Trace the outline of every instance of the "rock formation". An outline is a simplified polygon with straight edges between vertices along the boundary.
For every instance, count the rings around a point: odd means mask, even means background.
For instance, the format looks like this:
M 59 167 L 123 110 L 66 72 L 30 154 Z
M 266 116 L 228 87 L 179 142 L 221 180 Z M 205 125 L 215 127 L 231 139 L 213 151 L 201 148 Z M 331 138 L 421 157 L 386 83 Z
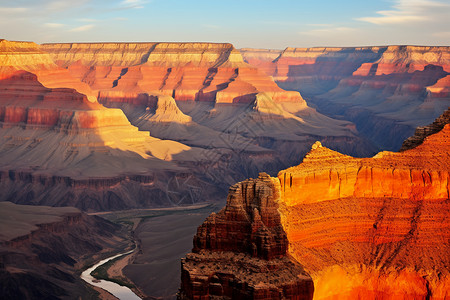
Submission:
M 360 137 L 351 123 L 325 117 L 306 105 L 299 93 L 280 89 L 269 76 L 244 62 L 240 53 L 230 44 L 196 43 L 105 43 L 53 44 L 37 45 L 33 43 L 0 40 L 0 184 L 6 192 L 0 195 L 0 201 L 13 201 L 17 203 L 56 205 L 73 205 L 84 210 L 121 209 L 132 207 L 176 205 L 220 198 L 229 184 L 256 174 L 263 168 L 272 173 L 297 162 L 315 140 L 349 153 L 363 155 L 373 153 L 372 145 Z M 178 182 L 178 178 L 190 178 L 186 186 L 171 186 L 170 181 Z M 202 191 L 203 196 L 194 196 L 193 189 Z M 186 191 L 191 197 L 184 197 Z
M 59 208 L 16 205 L 9 202 L 0 202 L 0 278 L 1 282 L 0 299 L 42 299 L 46 298 L 59 299 L 72 299 L 76 298 L 91 299 L 98 297 L 98 293 L 83 282 L 79 277 L 79 273 L 82 269 L 113 252 L 118 252 L 128 246 L 127 234 L 120 227 L 101 218 L 87 215 L 74 208 Z
M 450 123 L 450 107 L 439 117 L 431 124 L 426 126 L 420 127 L 416 129 L 415 135 L 410 137 L 404 141 L 402 147 L 400 151 L 411 149 L 419 145 L 429 136 L 438 132 L 442 130 L 445 125 Z
M 191 182 L 201 184 L 190 169 L 182 166 L 206 161 L 205 155 L 211 151 L 187 146 L 177 142 L 158 139 L 130 124 L 124 113 L 119 109 L 107 108 L 85 95 L 72 88 L 51 88 L 44 86 L 41 80 L 48 83 L 46 74 L 66 73 L 67 79 L 55 85 L 73 82 L 81 83 L 66 71 L 53 63 L 49 56 L 38 49 L 36 44 L 1 41 L 0 64 L 0 168 L 0 184 L 3 192 L 0 196 L 0 201 L 12 201 L 16 203 L 61 206 L 71 205 L 86 210 L 101 210 L 120 209 L 131 207 L 165 206 L 180 203 L 180 199 L 173 199 L 166 197 L 168 178 L 192 176 Z M 175 105 L 169 101 L 166 105 L 159 103 L 156 108 L 157 113 Z M 84 189 L 76 188 L 84 185 Z
M 182 262 L 182 283 L 179 298 L 184 299 L 209 299 L 215 297 L 227 299 L 311 299 L 314 289 L 311 279 L 303 270 L 301 266 L 287 256 L 287 242 L 286 235 L 281 225 L 280 215 L 277 210 L 280 196 L 280 186 L 278 181 L 262 172 L 257 179 L 246 180 L 231 187 L 228 196 L 226 207 L 216 214 L 214 213 L 200 226 L 194 239 L 193 253 L 188 254 Z
M 236 223 L 232 208 L 234 199 L 240 199 L 246 195 L 256 195 L 260 199 L 268 199 L 275 193 L 265 189 L 259 194 L 256 187 L 261 178 L 279 188 L 273 213 L 269 219 L 280 220 L 287 237 L 289 254 L 302 264 L 314 282 L 314 299 L 447 299 L 450 288 L 450 232 L 449 228 L 450 200 L 450 127 L 447 110 L 429 129 L 434 131 L 439 127 L 439 131 L 424 138 L 428 130 L 419 130 L 422 142 L 414 147 L 408 142 L 408 148 L 399 153 L 384 151 L 371 158 L 356 158 L 338 153 L 322 146 L 319 142 L 315 143 L 300 165 L 280 172 L 277 178 L 262 177 L 256 181 L 250 180 L 231 188 L 226 207 L 217 215 L 211 215 L 199 229 L 194 239 L 194 252 L 200 249 L 221 249 L 223 243 L 238 250 L 249 249 L 254 239 L 252 234 L 242 235 L 248 231 L 236 229 L 245 227 Z M 188 254 L 182 270 L 182 289 L 190 291 L 191 299 L 202 293 L 203 289 L 193 291 L 193 287 L 203 287 L 211 279 L 211 259 L 199 259 L 199 254 L 194 254 L 192 261 Z M 265 210 L 265 203 L 243 201 L 238 211 Z M 215 255 L 223 260 L 231 259 L 219 252 Z M 196 276 L 188 277 L 189 271 Z
M 387 46 L 381 47 L 333 48 L 287 48 L 274 60 L 271 51 L 266 52 L 272 55 L 264 56 L 262 50 L 257 51 L 249 49 L 241 50 L 246 61 L 263 69 L 267 74 L 271 75 L 282 88 L 300 91 L 309 101 L 317 106 L 320 112 L 332 117 L 340 117 L 355 123 L 359 132 L 369 139 L 381 149 L 398 150 L 403 140 L 413 134 L 415 127 L 427 125 L 438 116 L 450 105 L 450 95 L 448 91 L 448 74 L 450 70 L 450 47 Z

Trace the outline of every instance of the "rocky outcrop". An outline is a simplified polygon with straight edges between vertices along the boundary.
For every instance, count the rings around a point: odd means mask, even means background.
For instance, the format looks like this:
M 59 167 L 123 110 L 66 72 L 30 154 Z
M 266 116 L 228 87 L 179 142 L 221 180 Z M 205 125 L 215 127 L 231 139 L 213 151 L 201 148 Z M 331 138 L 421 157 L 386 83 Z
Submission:
M 182 283 L 179 298 L 184 299 L 199 299 L 215 297 L 221 297 L 227 299 L 312 299 L 313 285 L 311 280 L 300 265 L 290 259 L 287 255 L 287 242 L 286 235 L 281 225 L 280 216 L 277 209 L 280 195 L 279 181 L 262 172 L 257 179 L 252 179 L 236 184 L 230 188 L 226 207 L 216 214 L 214 213 L 200 226 L 194 239 L 193 253 L 188 254 L 182 262 Z
M 211 215 L 199 228 L 194 240 L 194 252 L 203 249 L 225 249 L 229 246 L 242 252 L 260 248 L 251 246 L 255 235 L 246 234 L 245 223 L 252 219 L 248 212 L 252 209 L 264 211 L 266 202 L 252 202 L 246 200 L 249 194 L 264 199 L 274 195 L 273 191 L 257 188 L 260 180 L 271 182 L 278 192 L 275 197 L 277 205 L 274 215 L 267 219 L 280 220 L 287 237 L 288 253 L 303 265 L 314 281 L 314 299 L 447 299 L 450 285 L 449 253 L 450 173 L 450 125 L 446 113 L 428 128 L 441 128 L 438 132 L 421 138 L 422 143 L 398 153 L 383 151 L 371 158 L 356 158 L 338 153 L 322 146 L 320 142 L 315 143 L 300 165 L 280 172 L 277 178 L 262 177 L 256 181 L 249 180 L 231 188 L 226 207 L 218 215 Z M 216 255 L 216 260 L 209 258 L 202 260 L 198 254 L 189 254 L 182 266 L 183 290 L 189 290 L 192 299 L 207 289 L 192 289 L 209 285 L 213 267 L 218 260 L 233 259 L 208 250 Z M 241 214 L 247 213 L 247 218 L 239 218 L 232 208 L 234 199 L 244 199 L 244 205 L 238 206 Z M 247 221 L 236 223 L 242 219 Z
M 414 148 L 419 145 L 429 136 L 438 132 L 442 130 L 445 125 L 450 123 L 450 107 L 439 117 L 431 124 L 427 126 L 419 127 L 416 130 L 415 135 L 405 140 L 400 151 L 403 151 Z
M 339 154 L 317 144 L 305 158 L 302 164 L 279 173 L 282 189 L 281 203 L 282 221 L 288 236 L 290 252 L 311 274 L 315 283 L 315 299 L 325 299 L 336 297 L 343 299 L 362 298 L 366 299 L 402 297 L 421 299 L 446 299 L 449 281 L 448 257 L 450 232 L 448 228 L 449 204 L 449 143 L 450 127 L 448 123 L 440 132 L 430 136 L 416 148 L 398 153 L 382 152 L 372 158 L 357 159 Z
M 389 46 L 381 47 L 333 48 L 287 48 L 275 60 L 270 56 L 264 57 L 258 52 L 243 49 L 244 60 L 262 68 L 269 74 L 273 76 L 278 85 L 284 89 L 300 91 L 311 103 L 317 106 L 320 112 L 332 117 L 344 118 L 356 124 L 358 131 L 370 140 L 381 149 L 398 150 L 403 140 L 412 135 L 416 127 L 429 124 L 450 105 L 448 90 L 448 72 L 450 72 L 450 47 Z
M 98 293 L 85 284 L 79 277 L 79 272 L 89 265 L 113 252 L 121 251 L 129 246 L 126 233 L 122 228 L 101 218 L 84 214 L 74 208 L 64 208 L 40 207 L 17 205 L 3 201 L 0 205 L 0 277 L 2 284 L 0 290 L 0 298 L 5 299 L 28 299 L 45 298 L 72 299 L 76 298 L 91 299 L 98 297 Z

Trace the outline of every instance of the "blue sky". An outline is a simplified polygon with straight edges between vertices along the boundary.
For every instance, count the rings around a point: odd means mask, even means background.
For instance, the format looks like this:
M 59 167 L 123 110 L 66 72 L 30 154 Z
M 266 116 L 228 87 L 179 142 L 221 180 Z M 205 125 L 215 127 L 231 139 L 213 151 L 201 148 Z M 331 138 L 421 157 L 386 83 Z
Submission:
M 48 42 L 141 41 L 179 41 L 231 42 L 238 48 L 246 47 L 282 49 L 288 46 L 295 47 L 330 46 L 354 46 L 400 44 L 425 45 L 450 45 L 450 0 L 306 0 L 279 0 L 275 1 L 263 0 L 197 0 L 13 0 L 0 0 L 0 38 L 12 40 L 25 40 L 40 43 Z

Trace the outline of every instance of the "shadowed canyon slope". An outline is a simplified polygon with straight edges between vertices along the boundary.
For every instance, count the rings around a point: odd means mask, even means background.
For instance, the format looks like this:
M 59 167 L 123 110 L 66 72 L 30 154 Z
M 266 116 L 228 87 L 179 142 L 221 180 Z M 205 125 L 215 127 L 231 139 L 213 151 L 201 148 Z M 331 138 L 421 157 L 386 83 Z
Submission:
M 373 147 L 358 135 L 352 123 L 328 118 L 308 107 L 299 93 L 280 89 L 270 77 L 244 62 L 240 53 L 231 44 L 191 43 L 141 43 L 51 44 L 38 45 L 28 42 L 14 42 L 0 40 L 0 116 L 1 132 L 0 155 L 1 187 L 4 192 L 0 199 L 21 203 L 60 206 L 72 205 L 85 210 L 103 210 L 155 206 L 168 206 L 203 201 L 216 200 L 228 185 L 265 169 L 274 174 L 280 169 L 296 163 L 316 139 L 345 152 L 362 155 L 372 153 Z
M 355 123 L 359 132 L 376 144 L 380 149 L 398 150 L 403 140 L 412 134 L 417 126 L 423 126 L 430 123 L 450 105 L 449 83 L 450 61 L 450 47 L 393 46 L 383 46 L 381 47 L 334 48 L 287 48 L 283 51 L 243 49 L 241 51 L 246 61 L 271 75 L 282 88 L 300 91 L 307 100 L 318 107 L 319 111 L 329 116 L 348 120 Z
M 314 280 L 314 299 L 448 299 L 450 287 L 450 246 L 449 242 L 450 190 L 450 121 L 447 110 L 428 130 L 442 125 L 438 132 L 422 138 L 422 143 L 398 153 L 383 151 L 371 158 L 356 158 L 341 154 L 315 143 L 300 165 L 280 172 L 277 179 L 263 176 L 256 180 L 248 180 L 231 187 L 227 205 L 217 216 L 211 215 L 199 229 L 194 239 L 194 253 L 203 248 L 221 249 L 220 245 L 234 245 L 226 240 L 230 236 L 243 249 L 274 249 L 270 238 L 262 239 L 272 246 L 253 247 L 254 235 L 238 237 L 234 230 L 238 218 L 231 217 L 236 205 L 234 199 L 265 199 L 259 202 L 244 201 L 239 211 L 244 212 L 249 204 L 254 211 L 267 211 L 266 204 L 273 201 L 278 207 L 267 220 L 280 220 L 287 237 L 289 254 L 299 262 Z M 197 259 L 195 277 L 213 283 L 210 259 Z M 182 290 L 189 290 L 200 285 L 192 284 L 185 275 L 187 267 L 182 267 Z M 262 178 L 273 185 L 279 194 L 258 187 Z M 217 254 L 216 261 L 232 259 L 223 254 Z M 241 285 L 248 284 L 248 279 L 242 278 Z M 186 258 L 187 266 L 191 258 L 189 254 Z M 210 236 L 204 242 L 201 236 Z M 199 271 L 204 264 L 204 272 Z
M 0 299 L 76 299 L 80 297 L 84 299 L 98 299 L 99 294 L 78 277 L 77 272 L 112 252 L 117 252 L 127 247 L 129 242 L 125 232 L 117 225 L 98 217 L 87 215 L 74 208 L 56 208 L 43 206 L 39 207 L 13 204 L 9 202 L 1 202 L 0 207 L 0 276 L 1 284 Z

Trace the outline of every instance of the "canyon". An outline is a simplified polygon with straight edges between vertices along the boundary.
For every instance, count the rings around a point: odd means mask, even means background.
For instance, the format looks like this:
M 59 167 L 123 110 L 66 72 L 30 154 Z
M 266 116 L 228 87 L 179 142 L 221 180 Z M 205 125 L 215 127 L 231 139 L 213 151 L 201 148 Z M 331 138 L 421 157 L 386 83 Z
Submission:
M 94 290 L 78 277 L 82 269 L 112 252 L 116 252 L 131 246 L 128 234 L 124 228 L 98 217 L 88 215 L 73 207 L 58 208 L 42 206 L 18 205 L 8 202 L 0 202 L 0 276 L 1 280 L 0 299 L 36 299 L 40 298 L 63 299 L 97 299 L 105 293 L 100 290 Z
M 280 51 L 257 49 L 240 49 L 245 61 L 259 68 L 274 79 L 280 87 L 289 90 L 300 91 L 303 97 L 320 112 L 328 116 L 353 122 L 359 132 L 381 150 L 396 151 L 400 149 L 402 141 L 413 134 L 416 127 L 426 125 L 431 122 L 450 106 L 449 84 L 450 60 L 450 47 L 406 46 L 379 46 L 375 47 L 342 47 L 290 48 Z
M 314 141 L 319 139 L 325 144 L 345 152 L 361 156 L 373 153 L 374 147 L 358 134 L 351 122 L 337 120 L 324 116 L 308 106 L 298 92 L 283 90 L 266 74 L 244 62 L 241 53 L 230 44 L 198 43 L 82 43 L 38 45 L 34 43 L 0 40 L 0 137 L 0 186 L 4 192 L 0 197 L 0 201 L 12 201 L 16 203 L 58 206 L 74 206 L 86 211 L 93 211 L 172 206 L 219 200 L 230 184 L 256 174 L 263 169 L 273 175 L 280 169 L 297 163 Z
M 196 231 L 192 250 L 182 261 L 180 299 L 224 299 L 445 299 L 449 297 L 449 229 L 450 47 L 392 46 L 337 48 L 236 49 L 230 43 L 59 43 L 45 44 L 0 40 L 0 249 L 0 274 L 3 284 L 0 298 L 25 298 L 49 294 L 57 298 L 109 298 L 104 292 L 90 288 L 77 276 L 84 268 L 100 259 L 128 249 L 132 238 L 139 248 L 133 256 L 112 269 L 145 296 L 173 298 L 178 287 L 179 256 L 189 248 L 191 234 L 204 217 L 214 211 Z
M 448 299 L 450 287 L 449 259 L 450 167 L 450 116 L 448 110 L 431 125 L 418 129 L 415 136 L 406 142 L 401 152 L 383 151 L 370 158 L 354 158 L 329 149 L 316 142 L 305 156 L 301 164 L 279 172 L 276 178 L 261 173 L 257 179 L 250 179 L 231 186 L 225 208 L 207 218 L 195 234 L 193 251 L 182 260 L 182 274 L 181 295 L 189 295 L 189 299 L 212 297 L 221 292 L 226 296 L 233 298 L 244 290 L 256 299 L 278 298 L 310 299 L 314 293 L 314 299 Z M 237 257 L 246 256 L 264 258 L 264 264 L 277 266 L 279 257 L 288 257 L 304 269 L 303 276 L 311 276 L 314 285 L 288 296 L 284 294 L 286 290 L 273 285 L 273 279 L 283 287 L 284 277 L 271 272 L 259 285 L 260 276 L 257 271 L 246 277 Z M 293 273 L 287 279 L 298 278 L 298 265 L 289 267 Z M 227 269 L 223 265 L 238 266 Z

